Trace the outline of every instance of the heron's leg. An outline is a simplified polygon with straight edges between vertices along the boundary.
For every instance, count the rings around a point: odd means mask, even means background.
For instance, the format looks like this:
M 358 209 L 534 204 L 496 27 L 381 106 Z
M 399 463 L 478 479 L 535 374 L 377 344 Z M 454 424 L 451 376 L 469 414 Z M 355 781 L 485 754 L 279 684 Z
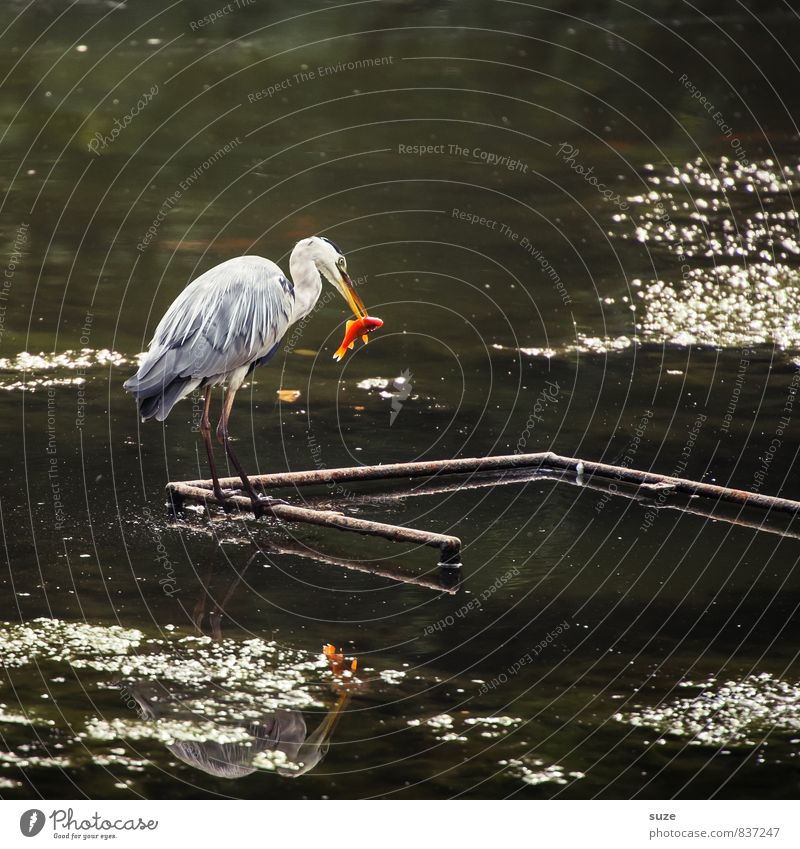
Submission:
M 228 424 L 236 391 L 229 388 L 226 394 L 221 415 L 217 429 L 217 439 L 224 447 L 237 473 L 240 477 L 245 491 L 252 501 L 254 513 L 260 516 L 262 504 L 249 479 L 232 449 Z
M 209 596 L 207 588 L 203 586 L 203 592 L 196 602 L 193 610 L 192 619 L 198 635 L 204 635 L 203 624 L 207 611 L 207 604 Z
M 213 484 L 213 490 L 216 498 L 223 504 L 225 496 L 221 488 L 215 462 L 211 437 L 211 428 L 209 416 L 212 392 L 212 386 L 206 388 L 204 404 L 200 425 L 200 430 L 202 434 L 205 446 Z

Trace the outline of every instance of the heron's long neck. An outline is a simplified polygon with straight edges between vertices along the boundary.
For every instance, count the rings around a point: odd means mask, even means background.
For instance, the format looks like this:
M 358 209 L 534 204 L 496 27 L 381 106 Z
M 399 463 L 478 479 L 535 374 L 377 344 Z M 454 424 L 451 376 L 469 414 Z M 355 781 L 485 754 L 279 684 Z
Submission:
M 295 303 L 292 318 L 292 323 L 300 320 L 312 310 L 320 296 L 322 286 L 320 274 L 314 262 L 310 260 L 296 257 L 293 255 L 290 259 L 290 273 L 294 287 Z

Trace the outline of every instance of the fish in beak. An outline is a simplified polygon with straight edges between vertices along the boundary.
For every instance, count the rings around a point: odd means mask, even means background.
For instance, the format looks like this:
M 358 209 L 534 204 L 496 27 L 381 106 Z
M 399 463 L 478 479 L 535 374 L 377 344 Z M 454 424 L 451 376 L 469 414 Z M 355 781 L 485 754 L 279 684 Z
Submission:
M 356 340 L 360 335 L 365 345 L 368 340 L 368 334 L 383 325 L 383 321 L 378 318 L 369 316 L 363 302 L 357 293 L 351 279 L 344 269 L 341 265 L 337 267 L 338 276 L 337 278 L 339 289 L 355 315 L 355 320 L 347 320 L 345 336 L 341 344 L 333 356 L 335 360 L 340 361 L 344 356 L 347 350 L 353 348 Z
M 352 349 L 359 334 L 366 345 L 368 338 L 367 334 L 378 328 L 383 326 L 383 321 L 379 318 L 365 315 L 357 320 L 347 320 L 345 336 L 340 346 L 334 354 L 333 358 L 338 361 L 342 359 L 348 349 Z

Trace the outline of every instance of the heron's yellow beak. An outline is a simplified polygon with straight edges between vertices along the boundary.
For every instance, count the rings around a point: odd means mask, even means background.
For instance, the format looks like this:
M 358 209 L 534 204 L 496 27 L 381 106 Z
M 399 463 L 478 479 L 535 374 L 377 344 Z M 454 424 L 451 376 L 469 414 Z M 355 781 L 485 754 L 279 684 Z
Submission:
M 367 316 L 367 310 L 360 297 L 356 292 L 351 279 L 346 272 L 340 270 L 340 288 L 342 293 L 357 319 Z

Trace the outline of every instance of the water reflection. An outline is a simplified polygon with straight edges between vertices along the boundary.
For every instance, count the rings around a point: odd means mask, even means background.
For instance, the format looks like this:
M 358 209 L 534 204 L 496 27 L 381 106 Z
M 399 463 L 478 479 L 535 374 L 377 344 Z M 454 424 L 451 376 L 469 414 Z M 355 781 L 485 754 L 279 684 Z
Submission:
M 334 705 L 311 734 L 301 711 L 280 709 L 266 712 L 254 720 L 239 721 L 235 720 L 214 722 L 215 730 L 210 732 L 205 712 L 214 701 L 215 684 L 201 692 L 179 693 L 160 682 L 140 682 L 128 688 L 137 705 L 142 719 L 158 722 L 165 718 L 180 723 L 187 738 L 166 745 L 167 750 L 184 763 L 216 777 L 228 779 L 242 778 L 261 769 L 274 770 L 279 776 L 295 778 L 315 768 L 326 755 L 339 719 L 350 699 L 350 689 L 342 688 Z M 191 725 L 197 725 L 197 739 L 192 739 Z M 208 739 L 211 732 L 219 739 Z
M 333 566 L 343 570 L 370 574 L 398 583 L 453 595 L 459 591 L 464 573 L 462 567 L 454 568 L 439 565 L 421 574 L 413 574 L 406 568 L 382 561 L 375 562 L 365 559 L 355 559 L 317 548 L 298 539 L 289 538 L 279 531 L 273 536 L 263 535 L 247 565 L 260 557 L 284 555 L 311 561 L 318 564 Z M 210 636 L 219 637 L 216 621 L 223 613 L 210 592 L 198 599 L 193 612 L 193 618 L 197 628 L 208 627 Z M 347 506 L 324 497 L 305 496 L 301 504 L 323 510 L 332 509 L 340 510 Z M 396 501 L 399 496 L 382 494 L 366 496 L 354 496 L 350 499 L 351 505 L 369 504 L 373 506 Z M 210 537 L 218 538 L 218 533 L 228 532 L 227 516 L 218 514 L 209 516 L 212 530 L 207 532 Z M 191 520 L 190 515 L 177 513 L 179 522 Z M 229 597 L 238 581 L 225 590 L 225 598 Z M 427 490 L 415 489 L 407 494 L 425 494 Z M 203 530 L 203 525 L 193 522 L 192 529 Z M 454 491 L 467 485 L 457 484 L 448 490 Z M 224 531 L 213 530 L 215 526 L 224 527 Z M 208 572 L 207 581 L 212 581 L 212 573 Z
M 330 687 L 333 704 L 311 733 L 302 710 L 271 707 L 255 714 L 250 697 L 239 700 L 225 682 L 209 681 L 207 685 L 186 688 L 164 680 L 139 681 L 120 686 L 133 700 L 141 719 L 169 727 L 179 739 L 165 744 L 168 751 L 185 764 L 218 778 L 238 779 L 260 770 L 273 771 L 280 776 L 296 778 L 315 768 L 328 753 L 332 736 L 358 682 L 353 676 L 356 660 L 346 661 L 343 655 L 326 646 L 325 655 L 333 675 Z M 242 583 L 245 573 L 262 553 L 258 550 L 249 557 L 240 571 L 232 570 L 227 559 L 222 571 L 210 564 L 203 581 L 192 613 L 197 634 L 220 642 L 226 606 Z M 281 702 L 281 690 L 263 693 L 266 702 Z M 275 671 L 277 680 L 281 677 L 281 665 Z M 318 717 L 318 710 L 309 716 Z

